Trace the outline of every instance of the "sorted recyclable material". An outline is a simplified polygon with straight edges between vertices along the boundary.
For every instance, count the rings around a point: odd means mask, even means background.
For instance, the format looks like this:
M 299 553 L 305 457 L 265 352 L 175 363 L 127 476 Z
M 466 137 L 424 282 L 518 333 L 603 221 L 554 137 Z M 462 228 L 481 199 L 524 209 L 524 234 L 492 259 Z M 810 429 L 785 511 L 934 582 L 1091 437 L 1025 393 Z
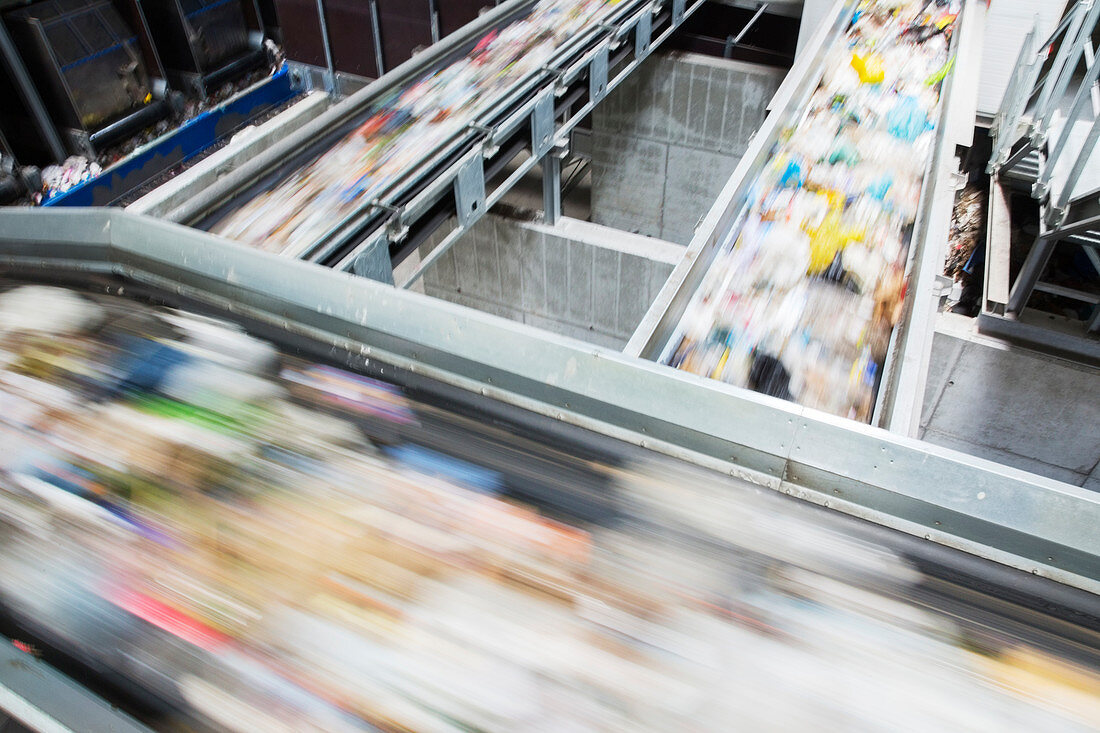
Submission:
M 682 320 L 666 362 L 677 367 L 865 422 L 871 419 L 890 336 L 902 313 L 908 253 L 939 108 L 940 83 L 950 72 L 949 47 L 959 3 L 875 0 L 861 3 L 843 40 L 828 52 L 821 81 L 799 121 L 780 134 L 767 167 L 755 183 L 743 225 L 729 232 Z M 782 380 L 753 378 L 760 373 L 783 374 Z
M 557 49 L 584 27 L 596 25 L 617 3 L 610 0 L 541 0 L 527 16 L 485 35 L 466 56 L 414 82 L 379 105 L 358 128 L 290 176 L 230 212 L 213 226 L 212 232 L 273 252 L 298 255 L 415 168 L 417 164 L 478 122 L 479 116 L 499 100 L 503 93 L 531 74 L 548 73 L 544 67 Z

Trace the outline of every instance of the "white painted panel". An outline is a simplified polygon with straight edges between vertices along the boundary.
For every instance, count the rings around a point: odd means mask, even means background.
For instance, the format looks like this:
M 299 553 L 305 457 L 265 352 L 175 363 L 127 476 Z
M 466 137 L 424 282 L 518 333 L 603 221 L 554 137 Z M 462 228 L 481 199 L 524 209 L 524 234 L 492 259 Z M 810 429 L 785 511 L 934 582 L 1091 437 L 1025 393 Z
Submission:
M 796 50 L 796 57 L 801 54 L 804 47 L 825 21 L 827 17 L 831 17 L 831 11 L 838 0 L 805 0 L 802 11 L 802 16 Z
M 1038 18 L 1039 38 L 1044 41 L 1057 27 L 1066 6 L 1065 0 L 992 0 L 989 8 L 984 37 L 984 44 L 977 112 L 982 115 L 992 116 L 997 112 L 1014 67 L 1016 59 L 1025 37 Z

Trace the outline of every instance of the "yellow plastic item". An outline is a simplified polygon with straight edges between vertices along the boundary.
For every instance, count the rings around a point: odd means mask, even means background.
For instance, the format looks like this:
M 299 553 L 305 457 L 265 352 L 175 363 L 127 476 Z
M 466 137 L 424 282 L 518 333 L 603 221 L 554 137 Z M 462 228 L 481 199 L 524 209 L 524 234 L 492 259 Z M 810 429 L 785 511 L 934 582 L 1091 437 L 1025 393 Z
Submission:
M 843 247 L 846 241 L 846 237 L 842 231 L 839 213 L 834 210 L 828 213 L 820 225 L 814 230 L 809 232 L 811 247 L 811 253 L 808 273 L 812 275 L 822 272 L 829 267 L 836 255 Z
M 845 248 L 850 241 L 864 239 L 866 232 L 858 228 L 844 227 L 842 220 L 840 209 L 833 205 L 819 226 L 815 229 L 805 231 L 810 238 L 810 261 L 807 271 L 807 275 L 816 275 L 824 271 L 831 265 L 837 254 Z
M 925 81 L 926 85 L 932 86 L 943 80 L 951 71 L 954 65 L 955 60 L 955 56 L 952 56 L 945 64 Z
M 872 84 L 881 83 L 884 79 L 884 75 L 883 60 L 879 55 L 872 53 L 862 56 L 853 52 L 851 61 L 851 65 L 858 73 L 861 83 Z
M 731 352 L 730 348 L 726 347 L 722 355 L 710 376 L 711 379 L 720 379 Z

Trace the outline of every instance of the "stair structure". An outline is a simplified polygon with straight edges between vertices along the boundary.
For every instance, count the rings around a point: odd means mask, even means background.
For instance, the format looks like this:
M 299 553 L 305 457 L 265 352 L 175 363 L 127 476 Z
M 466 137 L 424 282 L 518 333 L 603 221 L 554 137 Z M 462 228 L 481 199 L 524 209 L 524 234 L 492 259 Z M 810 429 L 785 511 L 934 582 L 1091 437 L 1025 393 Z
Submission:
M 992 175 L 987 239 L 985 296 L 978 329 L 1095 362 L 1100 358 L 1100 169 L 1090 163 L 1100 136 L 1100 63 L 1095 63 L 1097 49 L 1092 36 L 1100 13 L 1100 1 L 1079 0 L 1071 5 L 1051 37 L 1040 43 L 1035 29 L 1025 38 L 1012 77 L 991 128 L 993 148 L 987 171 Z M 1013 209 L 1007 201 L 1022 193 L 1031 196 L 1039 210 L 1039 227 L 1025 256 L 1012 252 Z M 1085 267 L 1087 275 L 1075 278 L 1073 285 L 1062 282 L 1051 258 L 1060 247 Z M 1035 293 L 1057 296 L 1058 307 L 1037 308 Z

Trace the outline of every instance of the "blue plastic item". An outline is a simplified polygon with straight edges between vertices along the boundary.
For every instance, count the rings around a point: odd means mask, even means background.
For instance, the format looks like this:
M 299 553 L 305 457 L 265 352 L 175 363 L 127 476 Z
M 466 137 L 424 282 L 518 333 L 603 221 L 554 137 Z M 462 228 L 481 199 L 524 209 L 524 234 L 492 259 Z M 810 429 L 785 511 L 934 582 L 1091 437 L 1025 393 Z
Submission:
M 427 474 L 446 477 L 468 487 L 492 494 L 500 493 L 503 488 L 502 476 L 497 472 L 418 445 L 406 444 L 400 446 L 383 448 L 385 452 L 395 459 L 414 469 Z
M 787 188 L 801 188 L 804 182 L 804 174 L 800 165 L 795 161 L 789 161 L 779 181 L 780 187 Z
M 890 134 L 899 139 L 912 143 L 919 135 L 932 127 L 925 113 L 921 108 L 916 98 L 908 95 L 903 95 L 898 98 L 897 102 L 887 115 L 888 130 Z
M 884 199 L 893 183 L 892 175 L 885 172 L 882 176 L 871 184 L 868 189 L 868 194 L 874 198 L 880 201 Z

